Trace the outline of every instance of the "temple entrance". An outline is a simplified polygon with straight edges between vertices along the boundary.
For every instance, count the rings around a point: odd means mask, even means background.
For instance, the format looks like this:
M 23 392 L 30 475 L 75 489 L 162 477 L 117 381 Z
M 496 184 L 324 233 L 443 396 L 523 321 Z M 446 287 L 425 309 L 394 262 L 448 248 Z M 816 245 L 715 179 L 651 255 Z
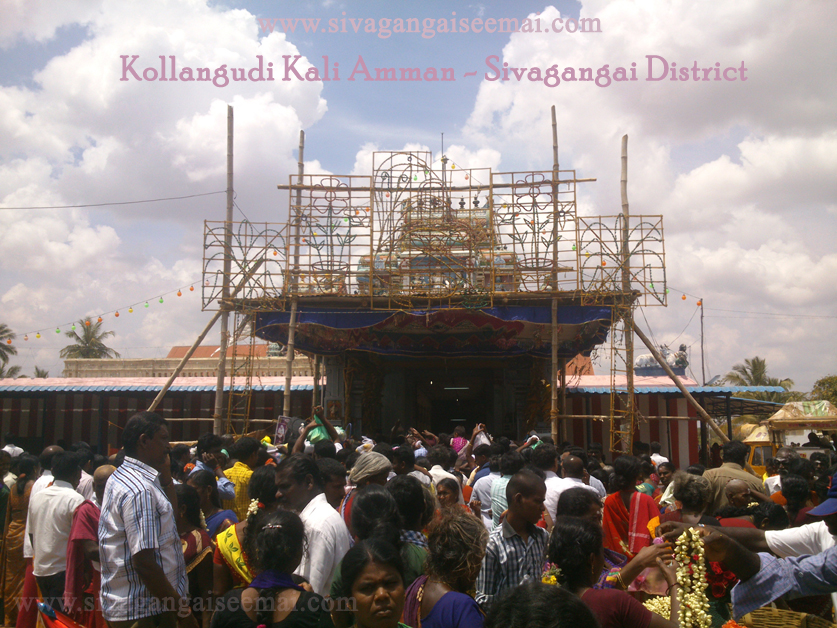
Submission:
M 487 368 L 481 371 L 464 374 L 431 377 L 416 382 L 417 394 L 424 396 L 430 402 L 430 431 L 437 434 L 440 432 L 451 433 L 457 425 L 463 425 L 469 432 L 476 422 L 490 424 L 493 413 L 493 394 L 491 393 L 492 371 Z
M 502 389 L 503 373 L 495 368 L 459 368 L 455 369 L 417 368 L 407 370 L 406 377 L 407 381 L 408 397 L 414 399 L 415 417 L 416 424 L 436 434 L 442 433 L 451 433 L 457 425 L 462 425 L 469 434 L 476 422 L 493 425 L 503 406 Z

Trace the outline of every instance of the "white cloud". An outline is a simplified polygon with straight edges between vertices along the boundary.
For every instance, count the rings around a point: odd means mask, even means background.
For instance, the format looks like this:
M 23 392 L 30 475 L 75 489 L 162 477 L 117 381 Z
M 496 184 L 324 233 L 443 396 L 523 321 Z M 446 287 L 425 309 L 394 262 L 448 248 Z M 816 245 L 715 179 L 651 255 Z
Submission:
M 32 76 L 37 87 L 0 86 L 0 146 L 0 207 L 79 205 L 199 194 L 226 188 L 226 105 L 231 102 L 235 111 L 235 182 L 237 207 L 252 220 L 282 221 L 287 195 L 276 191 L 276 184 L 296 169 L 294 156 L 299 130 L 315 123 L 327 110 L 320 83 L 281 80 L 282 55 L 300 54 L 282 33 L 260 38 L 255 17 L 247 11 L 208 7 L 206 1 L 124 3 L 111 0 L 103 2 L 13 2 L 0 27 L 0 46 L 53 39 L 61 26 L 85 25 L 87 37 L 70 51 L 52 58 Z M 118 333 L 113 346 L 128 346 L 133 356 L 159 351 L 150 348 L 190 342 L 209 316 L 200 311 L 202 219 L 224 217 L 224 194 L 190 200 L 92 209 L 0 210 L 0 295 L 4 322 L 16 330 L 34 330 L 105 312 L 108 325 Z M 206 82 L 134 81 L 122 81 L 122 55 L 139 55 L 135 68 L 160 65 L 159 56 L 175 55 L 177 67 L 255 67 L 259 57 L 274 64 L 275 81 L 230 83 L 225 89 Z M 27 348 L 27 360 L 46 365 L 45 356 L 52 355 L 52 375 L 62 370 L 56 358 L 64 337 L 52 331 Z M 195 281 L 196 291 L 151 300 L 147 310 L 142 300 Z M 126 306 L 142 301 L 129 316 Z M 296 64 L 303 69 L 309 64 L 304 57 Z M 122 307 L 118 320 L 112 312 Z
M 28 41 L 44 42 L 54 37 L 58 28 L 72 24 L 88 24 L 100 9 L 103 2 L 87 0 L 67 0 L 57 3 L 46 0 L 3 0 L 2 5 L 3 19 L 0 23 L 0 48 L 9 46 L 21 40 Z
M 833 115 L 835 81 L 825 80 L 823 59 L 834 56 L 835 42 L 827 26 L 837 15 L 837 6 L 815 2 L 766 4 L 749 1 L 725 4 L 587 0 L 582 4 L 581 17 L 599 17 L 602 35 L 512 35 L 500 58 L 512 67 L 589 67 L 637 65 L 638 81 L 599 87 L 591 83 L 566 82 L 552 89 L 530 81 L 483 81 L 463 135 L 473 145 L 500 151 L 503 163 L 545 170 L 551 166 L 550 105 L 556 105 L 561 166 L 599 180 L 579 187 L 579 213 L 609 215 L 619 213 L 620 136 L 629 134 L 629 200 L 632 214 L 664 214 L 668 281 L 673 290 L 669 309 L 648 312 L 658 337 L 675 338 L 689 319 L 681 320 L 684 303 L 678 290 L 700 295 L 716 309 L 828 316 L 835 297 L 833 239 L 837 226 L 834 209 L 837 129 Z M 777 369 L 808 386 L 829 368 L 822 359 L 799 359 L 802 346 L 812 350 L 824 340 L 834 350 L 831 319 L 738 317 L 742 314 L 715 312 L 707 329 L 707 352 L 714 356 L 715 370 L 728 370 L 734 362 L 756 354 L 772 357 Z M 739 66 L 745 61 L 747 82 L 645 82 L 647 55 L 658 55 L 680 66 Z M 696 166 L 681 172 L 671 153 L 688 149 Z M 539 16 L 545 25 L 560 15 L 551 6 Z M 736 147 L 724 142 L 732 131 L 745 134 Z

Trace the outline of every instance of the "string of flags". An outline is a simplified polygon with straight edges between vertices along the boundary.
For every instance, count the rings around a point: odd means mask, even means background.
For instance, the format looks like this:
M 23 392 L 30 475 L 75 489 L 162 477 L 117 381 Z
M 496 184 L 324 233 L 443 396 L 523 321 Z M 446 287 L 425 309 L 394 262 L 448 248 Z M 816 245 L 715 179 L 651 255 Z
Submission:
M 84 318 L 84 324 L 89 327 L 94 319 L 99 323 L 102 323 L 106 317 L 111 315 L 115 318 L 119 318 L 122 312 L 127 311 L 128 315 L 134 313 L 134 308 L 150 308 L 150 302 L 156 300 L 162 305 L 165 301 L 164 297 L 176 294 L 177 297 L 182 297 L 185 292 L 195 292 L 195 284 L 199 282 L 194 282 L 153 297 L 135 302 L 129 305 L 121 307 L 92 316 Z M 36 339 L 42 339 L 42 334 L 51 331 L 51 327 L 44 328 L 27 331 L 23 333 L 23 340 L 28 341 L 31 335 Z M 61 334 L 62 328 L 75 331 L 77 327 L 76 322 L 69 322 L 57 326 L 53 331 L 57 334 Z M 9 337 L 5 342 L 10 345 L 13 344 L 13 340 Z

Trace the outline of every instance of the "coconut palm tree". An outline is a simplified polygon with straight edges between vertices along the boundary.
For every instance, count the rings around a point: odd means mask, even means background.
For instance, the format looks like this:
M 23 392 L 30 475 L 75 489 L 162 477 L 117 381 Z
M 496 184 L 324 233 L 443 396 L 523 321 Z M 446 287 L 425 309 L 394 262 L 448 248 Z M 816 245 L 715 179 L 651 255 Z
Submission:
M 17 348 L 7 342 L 10 340 L 14 340 L 16 338 L 16 334 L 5 324 L 0 323 L 0 365 L 6 365 L 8 362 L 10 357 L 17 354 Z
M 8 378 L 10 379 L 19 377 L 21 370 L 21 366 L 8 366 L 4 363 L 0 363 L 0 379 L 4 379 Z
M 49 373 L 47 370 L 39 368 L 40 367 L 35 366 L 34 369 L 34 378 L 44 378 L 44 379 L 49 377 Z
M 769 376 L 766 361 L 757 356 L 751 359 L 745 359 L 743 363 L 735 364 L 730 372 L 725 375 L 724 380 L 727 384 L 735 386 L 778 386 L 784 388 L 786 392 L 751 392 L 735 394 L 736 396 L 759 400 L 783 403 L 801 398 L 800 394 L 792 391 L 794 384 L 793 380 L 786 378 L 781 379 Z
M 60 352 L 59 357 L 73 359 L 94 359 L 117 358 L 121 355 L 103 343 L 104 339 L 115 335 L 114 331 L 103 331 L 101 322 L 93 322 L 89 319 L 80 319 L 74 327 L 80 328 L 81 334 L 75 328 L 64 333 L 75 342 L 63 348 Z

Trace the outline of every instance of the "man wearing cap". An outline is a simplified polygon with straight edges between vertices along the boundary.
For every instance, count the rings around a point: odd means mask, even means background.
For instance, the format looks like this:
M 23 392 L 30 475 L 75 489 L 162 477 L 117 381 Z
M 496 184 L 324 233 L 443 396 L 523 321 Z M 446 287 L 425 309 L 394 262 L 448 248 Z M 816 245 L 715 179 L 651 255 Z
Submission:
M 349 474 L 349 480 L 354 486 L 346 495 L 339 509 L 339 513 L 343 518 L 347 527 L 351 532 L 351 510 L 354 498 L 358 490 L 370 484 L 386 485 L 389 474 L 392 470 L 392 464 L 386 456 L 377 452 L 369 451 L 361 455 L 354 464 Z

